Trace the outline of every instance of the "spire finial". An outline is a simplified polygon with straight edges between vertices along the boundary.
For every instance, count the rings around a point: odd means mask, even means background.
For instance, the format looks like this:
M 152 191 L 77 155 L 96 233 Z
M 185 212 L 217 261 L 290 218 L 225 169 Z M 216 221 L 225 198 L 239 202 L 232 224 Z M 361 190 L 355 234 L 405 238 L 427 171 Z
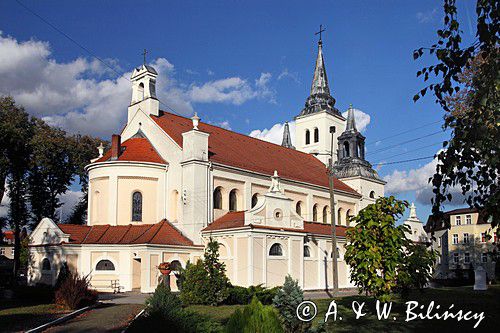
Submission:
M 322 32 L 326 31 L 326 29 L 323 29 L 323 27 L 321 23 L 320 26 L 319 31 L 314 34 L 317 35 L 319 34 L 319 40 L 318 42 L 321 46 L 322 42 Z
M 148 52 L 147 49 L 144 49 L 142 54 L 143 56 L 143 64 L 146 65 L 146 56 Z
M 296 148 L 292 145 L 291 137 L 290 133 L 289 126 L 288 122 L 285 122 L 283 134 L 282 144 L 280 144 L 284 147 L 294 149 Z
M 354 109 L 351 103 L 348 110 L 346 131 L 357 131 L 355 122 Z
M 193 129 L 196 130 L 198 130 L 199 120 L 200 122 L 200 117 L 198 117 L 197 112 L 195 112 L 193 117 L 191 117 L 193 125 Z

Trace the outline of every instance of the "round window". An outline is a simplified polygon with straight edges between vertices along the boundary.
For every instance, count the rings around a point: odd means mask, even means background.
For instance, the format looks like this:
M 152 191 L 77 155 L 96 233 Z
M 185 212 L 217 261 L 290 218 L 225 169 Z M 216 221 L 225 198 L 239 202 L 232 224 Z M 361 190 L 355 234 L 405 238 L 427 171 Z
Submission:
M 274 215 L 275 219 L 279 221 L 282 220 L 283 216 L 283 214 L 281 210 L 280 209 L 276 209 L 274 212 Z

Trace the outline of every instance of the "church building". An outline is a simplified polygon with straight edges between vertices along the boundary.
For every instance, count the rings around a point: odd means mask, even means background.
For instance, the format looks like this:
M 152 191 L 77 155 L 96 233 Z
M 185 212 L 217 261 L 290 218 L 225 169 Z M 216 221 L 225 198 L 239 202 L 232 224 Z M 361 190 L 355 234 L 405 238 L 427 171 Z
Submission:
M 335 175 L 334 186 L 339 288 L 350 288 L 349 269 L 343 259 L 346 229 L 352 225 L 349 218 L 384 194 L 384 184 L 365 157 L 364 136 L 356 129 L 354 109 L 350 106 L 346 120 L 335 106 L 336 101 L 331 94 L 320 39 L 311 89 L 304 106 L 295 118 L 296 134 L 293 143 L 286 123 L 281 146 L 202 122 L 196 113 L 189 119 L 161 109 L 155 90 L 158 73 L 151 66 L 144 64 L 134 70 L 131 78 L 132 96 L 128 111 L 127 123 L 119 135 L 113 135 L 110 151 L 104 152 L 101 146 L 98 155 L 86 168 L 89 178 L 88 219 L 86 225 L 57 224 L 48 218 L 43 219 L 32 233 L 30 283 L 54 284 L 61 266 L 65 264 L 72 270 L 89 277 L 95 289 L 152 292 L 158 284 L 160 262 L 171 262 L 176 268 L 202 258 L 205 246 L 211 237 L 220 243 L 220 258 L 226 265 L 227 275 L 233 285 L 247 286 L 261 284 L 268 287 L 282 285 L 288 273 L 306 290 L 322 290 L 332 287 L 332 259 L 330 205 L 328 167 L 331 162 Z M 176 291 L 175 277 L 172 273 L 171 288 Z

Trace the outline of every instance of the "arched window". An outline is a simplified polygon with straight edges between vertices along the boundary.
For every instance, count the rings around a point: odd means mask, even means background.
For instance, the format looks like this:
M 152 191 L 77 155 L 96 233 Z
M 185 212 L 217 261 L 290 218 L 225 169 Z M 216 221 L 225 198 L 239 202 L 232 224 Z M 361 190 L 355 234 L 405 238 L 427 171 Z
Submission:
M 360 141 L 357 146 L 357 157 L 362 158 L 363 158 L 363 152 L 362 154 L 363 147 L 362 149 L 362 144 Z
M 270 256 L 283 256 L 283 252 L 282 247 L 280 244 L 276 243 L 271 246 L 269 253 Z
M 350 151 L 349 142 L 345 141 L 343 145 L 344 147 L 344 157 L 350 157 Z
M 171 271 L 179 272 L 182 268 L 182 267 L 181 263 L 177 260 L 174 260 L 170 262 L 170 267 Z
M 48 258 L 44 258 L 42 261 L 41 266 L 42 266 L 42 270 L 45 271 L 49 271 L 51 270 L 51 266 L 50 262 Z
M 100 260 L 96 265 L 96 271 L 114 271 L 115 269 L 115 267 L 113 263 L 109 260 L 103 259 L 105 260 Z
M 369 197 L 373 199 L 375 198 L 375 193 L 376 192 L 372 191 L 369 193 Z
M 314 141 L 315 143 L 319 142 L 319 130 L 320 129 L 316 128 L 314 130 Z
M 338 211 L 337 221 L 336 225 L 342 225 L 342 214 L 343 216 L 342 212 L 343 212 L 342 208 L 339 208 Z
M 310 131 L 308 130 L 306 130 L 305 135 L 305 142 L 306 146 L 308 144 L 310 144 Z
M 252 209 L 254 207 L 257 205 L 258 199 L 259 194 L 257 193 L 255 193 L 252 197 L 252 204 L 251 202 L 252 206 L 251 205 Z
M 313 207 L 313 221 L 316 222 L 318 221 L 318 206 L 316 203 Z
M 137 191 L 133 193 L 132 198 L 132 221 L 142 221 L 142 193 L 138 191 Z
M 309 246 L 305 245 L 304 246 L 304 257 L 311 257 L 310 249 Z
M 139 101 L 145 100 L 144 99 L 144 83 L 141 82 L 138 87 L 138 95 Z
M 300 201 L 299 200 L 296 204 L 296 213 L 300 216 L 302 216 L 302 202 Z
M 336 249 L 337 260 L 341 259 L 340 256 L 340 251 L 338 247 Z M 333 258 L 333 252 L 331 252 L 330 257 L 331 258 Z
M 232 211 L 236 211 L 237 209 L 237 191 L 238 190 L 234 189 L 230 191 L 229 196 L 229 210 Z
M 221 187 L 217 187 L 214 191 L 213 196 L 213 201 L 214 209 L 222 209 L 222 194 Z
M 351 215 L 351 210 L 349 210 L 351 209 L 347 210 L 346 215 L 346 226 L 349 226 L 350 224 L 350 220 L 352 216 Z
M 328 215 L 329 207 L 327 206 L 326 205 L 323 209 L 323 214 L 322 219 L 324 224 L 325 222 L 325 225 L 328 221 Z

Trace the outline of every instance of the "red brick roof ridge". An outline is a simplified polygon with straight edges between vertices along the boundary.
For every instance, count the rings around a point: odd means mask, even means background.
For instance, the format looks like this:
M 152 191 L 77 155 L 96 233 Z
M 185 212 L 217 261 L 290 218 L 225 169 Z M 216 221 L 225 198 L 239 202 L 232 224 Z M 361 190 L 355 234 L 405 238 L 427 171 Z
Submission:
M 117 243 L 121 243 L 121 242 L 125 237 L 128 233 L 132 227 L 132 224 L 128 224 L 128 226 L 127 230 L 117 242 Z

